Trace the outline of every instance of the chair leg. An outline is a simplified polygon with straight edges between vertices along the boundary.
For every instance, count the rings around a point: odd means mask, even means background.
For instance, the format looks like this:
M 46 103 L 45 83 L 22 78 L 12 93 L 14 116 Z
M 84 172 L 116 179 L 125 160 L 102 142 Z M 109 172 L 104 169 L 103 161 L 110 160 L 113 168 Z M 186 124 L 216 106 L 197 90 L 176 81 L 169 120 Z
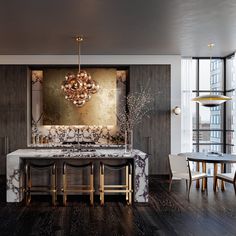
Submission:
M 200 162 L 197 162 L 196 165 L 196 171 L 198 171 L 199 173 L 200 169 Z M 200 181 L 198 180 L 196 180 L 196 187 L 197 189 L 200 188 Z
M 214 179 L 213 188 L 216 193 L 216 188 L 218 188 L 218 186 L 217 181 L 218 183 L 217 178 L 218 164 L 216 163 L 214 163 Z
M 169 192 L 171 192 L 172 182 L 172 180 L 173 182 L 172 177 L 169 182 Z
M 186 193 L 188 190 L 188 180 L 186 178 Z
M 206 176 L 205 181 L 205 188 L 207 191 L 208 187 L 208 178 Z
M 214 177 L 213 189 L 215 193 L 216 192 L 217 184 L 217 177 Z
M 206 187 L 206 178 L 202 178 L 202 191 L 205 191 Z M 202 172 L 205 173 L 206 173 L 206 162 L 202 162 Z
M 190 191 L 191 187 L 192 181 L 190 178 L 189 182 L 188 191 L 188 202 L 189 200 Z
M 236 196 L 236 182 L 233 183 L 235 194 Z

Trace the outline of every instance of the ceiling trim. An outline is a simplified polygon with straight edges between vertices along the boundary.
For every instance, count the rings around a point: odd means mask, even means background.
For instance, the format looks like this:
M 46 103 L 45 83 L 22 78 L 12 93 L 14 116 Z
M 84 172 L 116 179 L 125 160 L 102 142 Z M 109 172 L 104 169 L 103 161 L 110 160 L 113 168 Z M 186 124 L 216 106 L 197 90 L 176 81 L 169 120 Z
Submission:
M 81 58 L 81 65 L 121 65 L 150 64 L 172 64 L 176 62 L 181 60 L 181 55 L 83 55 Z M 0 64 L 5 65 L 74 65 L 78 64 L 78 56 L 72 55 L 0 55 Z

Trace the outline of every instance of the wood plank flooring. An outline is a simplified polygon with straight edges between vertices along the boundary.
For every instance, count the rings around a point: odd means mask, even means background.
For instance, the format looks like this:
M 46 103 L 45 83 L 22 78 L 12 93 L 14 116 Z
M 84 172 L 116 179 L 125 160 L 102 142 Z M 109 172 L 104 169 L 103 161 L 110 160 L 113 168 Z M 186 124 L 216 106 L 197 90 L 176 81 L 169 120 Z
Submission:
M 86 195 L 79 200 L 74 197 L 69 198 L 69 203 L 66 208 L 61 205 L 62 199 L 59 197 L 59 206 L 55 207 L 51 207 L 48 196 L 35 196 L 30 206 L 27 207 L 22 204 L 10 204 L 5 203 L 5 197 L 4 180 L 0 178 L 0 236 L 21 235 L 69 235 L 110 235 L 119 236 L 132 235 L 171 235 L 198 235 L 202 236 L 215 235 L 236 235 L 236 198 L 232 186 L 228 184 L 225 192 L 218 191 L 216 194 L 212 190 L 212 182 L 209 180 L 209 186 L 208 193 L 203 193 L 192 185 L 190 197 L 190 202 L 187 201 L 185 187 L 185 182 L 173 182 L 172 192 L 168 193 L 166 183 L 161 183 L 157 177 L 150 177 L 150 204 L 135 204 L 131 207 L 125 205 L 123 198 L 113 197 L 106 198 L 105 207 L 100 207 L 97 199 L 94 207 L 90 207 Z

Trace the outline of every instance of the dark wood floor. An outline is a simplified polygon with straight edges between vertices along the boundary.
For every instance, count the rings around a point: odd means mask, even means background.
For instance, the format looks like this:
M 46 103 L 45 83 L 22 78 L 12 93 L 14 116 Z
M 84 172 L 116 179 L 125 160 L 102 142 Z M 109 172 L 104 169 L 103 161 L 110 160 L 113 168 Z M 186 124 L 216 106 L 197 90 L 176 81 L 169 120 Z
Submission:
M 0 236 L 21 235 L 101 235 L 151 235 L 198 235 L 202 236 L 207 235 L 236 235 L 236 198 L 232 186 L 227 185 L 227 190 L 224 192 L 213 193 L 211 182 L 209 184 L 208 194 L 202 192 L 193 186 L 191 190 L 190 202 L 187 201 L 185 193 L 185 182 L 175 182 L 173 185 L 173 191 L 169 194 L 167 191 L 167 183 L 161 183 L 157 178 L 153 177 L 150 180 L 150 203 L 146 205 L 140 204 L 135 204 L 131 207 L 126 206 L 120 199 L 109 200 L 104 207 L 100 207 L 97 201 L 94 207 L 89 207 L 86 201 L 79 202 L 73 197 L 67 207 L 62 206 L 52 207 L 47 201 L 47 197 L 38 197 L 34 198 L 31 206 L 26 207 L 21 204 L 5 204 L 5 191 L 3 185 L 1 185 L 0 198 L 1 198 L 0 209 Z

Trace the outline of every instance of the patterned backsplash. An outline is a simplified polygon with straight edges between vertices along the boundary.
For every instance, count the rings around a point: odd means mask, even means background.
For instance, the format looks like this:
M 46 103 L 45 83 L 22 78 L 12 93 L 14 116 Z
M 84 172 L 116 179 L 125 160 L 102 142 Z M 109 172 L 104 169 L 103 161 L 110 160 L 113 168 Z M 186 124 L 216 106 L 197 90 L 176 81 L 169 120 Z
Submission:
M 59 145 L 65 142 L 93 142 L 96 144 L 124 144 L 124 137 L 122 133 L 116 130 L 116 127 L 109 126 L 42 126 L 36 127 L 38 126 L 32 126 L 32 137 L 31 144 L 46 144 Z

